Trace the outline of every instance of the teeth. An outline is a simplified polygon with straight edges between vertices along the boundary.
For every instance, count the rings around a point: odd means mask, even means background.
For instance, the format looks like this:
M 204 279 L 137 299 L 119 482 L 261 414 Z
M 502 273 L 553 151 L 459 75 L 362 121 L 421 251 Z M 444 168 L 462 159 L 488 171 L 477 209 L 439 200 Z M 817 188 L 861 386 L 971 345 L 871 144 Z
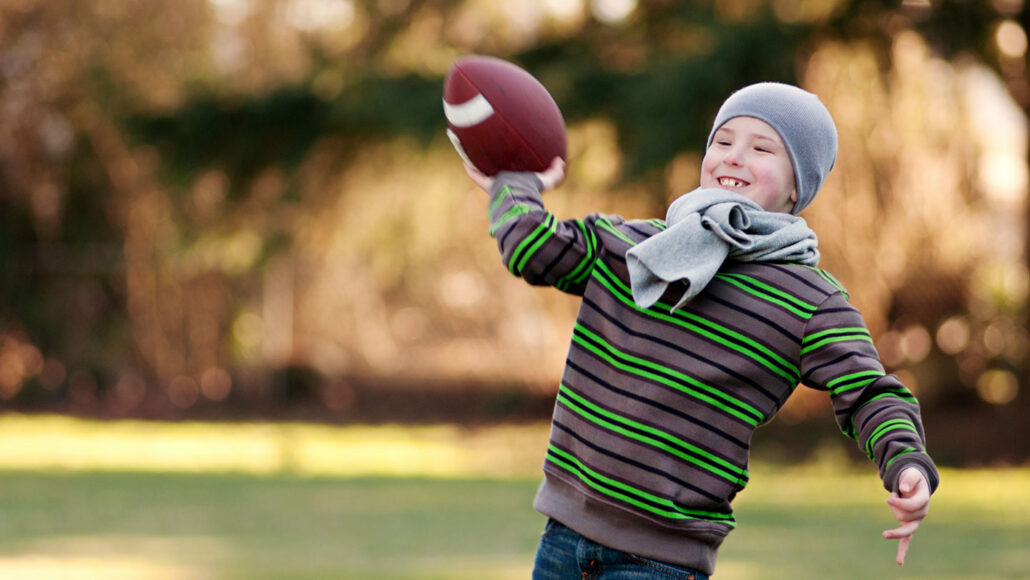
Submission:
M 737 188 L 744 187 L 745 183 L 739 180 L 732 178 L 727 177 L 719 178 L 719 184 L 725 187 L 730 187 Z

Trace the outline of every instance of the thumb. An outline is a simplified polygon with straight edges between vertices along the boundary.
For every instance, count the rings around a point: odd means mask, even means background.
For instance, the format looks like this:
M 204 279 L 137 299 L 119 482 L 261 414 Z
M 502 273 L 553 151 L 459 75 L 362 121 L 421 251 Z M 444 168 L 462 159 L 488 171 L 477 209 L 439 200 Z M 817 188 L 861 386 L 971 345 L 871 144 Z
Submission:
M 555 157 L 552 161 L 548 168 L 542 172 L 536 174 L 541 181 L 545 190 L 553 188 L 564 180 L 565 174 L 566 162 L 559 157 Z
M 913 483 L 907 478 L 903 477 L 899 483 L 899 491 L 901 495 L 906 495 L 910 494 L 913 490 Z
M 920 471 L 914 468 L 907 468 L 899 475 L 898 490 L 898 494 L 903 497 L 909 496 L 916 492 L 919 486 L 923 481 L 923 477 Z

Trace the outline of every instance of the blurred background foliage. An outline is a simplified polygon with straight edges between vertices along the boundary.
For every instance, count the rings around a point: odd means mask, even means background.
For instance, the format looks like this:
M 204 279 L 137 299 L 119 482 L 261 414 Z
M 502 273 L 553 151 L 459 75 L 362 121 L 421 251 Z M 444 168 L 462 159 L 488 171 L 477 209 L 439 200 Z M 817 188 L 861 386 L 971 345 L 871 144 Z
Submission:
M 820 236 L 824 266 L 846 285 L 869 325 L 885 363 L 919 394 L 935 454 L 945 463 L 1024 462 L 1030 455 L 1030 394 L 1027 227 L 1028 6 L 1021 0 L 691 0 L 528 0 L 511 4 L 481 0 L 6 0 L 0 7 L 0 394 L 4 408 L 142 418 L 292 416 L 334 421 L 542 419 L 560 371 L 577 302 L 509 279 L 487 234 L 484 195 L 469 184 L 446 137 L 440 99 L 442 79 L 454 59 L 469 53 L 498 55 L 526 67 L 548 87 L 563 110 L 570 132 L 570 178 L 547 201 L 560 218 L 600 211 L 639 217 L 662 216 L 667 202 L 696 185 L 703 142 L 718 104 L 735 88 L 763 79 L 796 83 L 822 96 L 842 134 L 837 167 L 806 217 Z M 811 421 L 832 430 L 824 396 L 802 390 L 775 424 L 798 429 Z

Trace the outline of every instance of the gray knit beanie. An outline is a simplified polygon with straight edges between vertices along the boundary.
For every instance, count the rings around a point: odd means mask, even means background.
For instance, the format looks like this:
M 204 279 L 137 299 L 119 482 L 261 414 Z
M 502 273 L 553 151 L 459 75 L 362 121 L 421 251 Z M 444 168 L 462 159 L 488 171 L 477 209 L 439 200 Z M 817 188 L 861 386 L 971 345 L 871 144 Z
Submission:
M 760 119 L 775 129 L 785 144 L 793 167 L 798 199 L 790 213 L 797 215 L 811 203 L 834 164 L 837 153 L 837 131 L 831 115 L 816 95 L 794 86 L 780 83 L 765 82 L 747 86 L 733 93 L 723 104 L 716 117 L 705 148 L 710 146 L 717 130 L 726 122 L 735 117 L 745 116 Z

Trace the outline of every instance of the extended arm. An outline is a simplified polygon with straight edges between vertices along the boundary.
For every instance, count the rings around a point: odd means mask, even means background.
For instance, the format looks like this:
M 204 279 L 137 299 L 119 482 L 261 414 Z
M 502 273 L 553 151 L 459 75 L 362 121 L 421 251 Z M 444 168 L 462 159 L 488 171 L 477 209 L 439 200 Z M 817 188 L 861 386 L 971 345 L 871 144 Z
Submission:
M 885 488 L 892 493 L 887 503 L 900 526 L 884 532 L 885 539 L 899 539 L 897 562 L 903 564 L 912 535 L 928 512 L 930 496 L 937 487 L 939 476 L 935 465 L 927 453 L 918 402 L 909 390 L 895 377 L 885 373 L 861 316 L 841 295 L 836 295 L 822 305 L 809 322 L 802 348 L 803 375 L 806 385 L 829 392 L 838 423 L 844 433 L 853 438 L 877 466 Z

